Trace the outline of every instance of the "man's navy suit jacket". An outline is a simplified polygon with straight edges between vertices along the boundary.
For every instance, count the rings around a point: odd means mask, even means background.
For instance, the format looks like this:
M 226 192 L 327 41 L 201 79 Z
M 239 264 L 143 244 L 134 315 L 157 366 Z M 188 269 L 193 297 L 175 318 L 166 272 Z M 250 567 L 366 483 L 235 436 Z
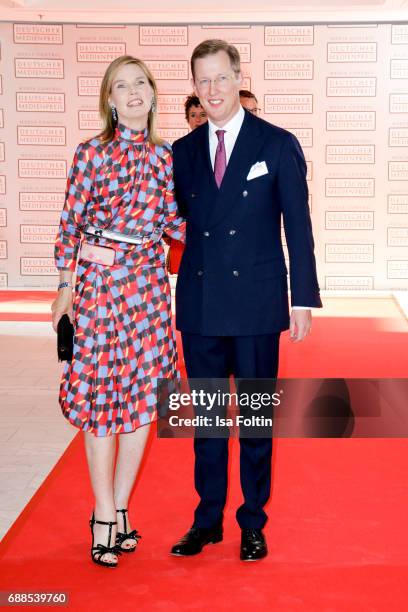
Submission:
M 176 325 L 180 331 L 208 336 L 234 336 L 277 333 L 289 327 L 287 272 L 281 240 L 281 217 L 283 219 L 289 255 L 292 306 L 321 307 L 314 254 L 314 245 L 309 210 L 305 160 L 297 139 L 289 132 L 252 115 L 246 111 L 244 120 L 229 161 L 219 190 L 216 184 L 210 158 L 209 147 L 208 124 L 204 124 L 173 144 L 175 191 L 180 213 L 187 219 L 186 246 L 179 270 L 176 294 Z M 268 173 L 248 181 L 248 173 L 255 162 L 265 162 Z

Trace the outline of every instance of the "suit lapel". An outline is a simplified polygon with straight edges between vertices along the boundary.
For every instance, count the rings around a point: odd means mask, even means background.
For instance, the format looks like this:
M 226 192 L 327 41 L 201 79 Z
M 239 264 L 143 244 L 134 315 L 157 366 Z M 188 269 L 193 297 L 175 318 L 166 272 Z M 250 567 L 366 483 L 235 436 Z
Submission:
M 244 191 L 245 188 L 246 178 L 251 167 L 257 160 L 256 158 L 264 140 L 264 136 L 260 127 L 260 123 L 246 111 L 244 120 L 233 149 L 219 191 L 217 188 L 210 161 L 209 161 L 213 182 L 218 193 L 208 220 L 208 228 L 216 225 L 227 215 L 233 205 L 234 199 L 239 191 Z M 209 150 L 207 134 L 207 150 Z
M 197 204 L 194 208 L 194 223 L 202 228 L 207 224 L 208 217 L 212 209 L 212 204 L 218 196 L 218 188 L 216 184 L 211 162 L 209 147 L 208 124 L 205 124 L 205 126 L 198 128 L 195 134 L 196 138 L 192 140 L 190 145 L 191 149 L 191 154 L 190 158 L 194 161 L 191 169 L 193 176 L 192 184 L 194 197 Z M 205 204 L 203 207 L 203 200 Z

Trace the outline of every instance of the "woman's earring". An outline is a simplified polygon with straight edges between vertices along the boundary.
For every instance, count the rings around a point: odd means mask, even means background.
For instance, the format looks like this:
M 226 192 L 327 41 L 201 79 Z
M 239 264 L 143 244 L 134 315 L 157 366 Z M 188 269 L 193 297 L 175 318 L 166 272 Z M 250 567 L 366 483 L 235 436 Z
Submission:
M 111 110 L 113 122 L 116 123 L 118 122 L 118 116 L 117 111 L 115 106 L 111 106 Z
M 156 112 L 156 102 L 154 98 L 152 99 L 151 108 L 151 112 L 154 113 Z

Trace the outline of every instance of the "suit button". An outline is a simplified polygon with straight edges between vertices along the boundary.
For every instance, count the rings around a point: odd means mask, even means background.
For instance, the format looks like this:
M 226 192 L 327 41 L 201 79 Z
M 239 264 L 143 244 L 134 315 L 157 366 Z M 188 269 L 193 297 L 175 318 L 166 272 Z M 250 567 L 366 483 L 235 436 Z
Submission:
M 234 269 L 233 274 L 236 278 L 237 277 L 239 276 L 239 271 L 235 270 Z
M 243 197 L 247 197 L 248 195 L 248 191 L 246 190 L 244 190 L 242 194 Z
M 203 271 L 202 270 L 198 270 L 197 273 L 198 276 L 202 276 L 203 275 Z
M 210 236 L 210 233 L 208 231 L 204 231 L 203 234 L 203 236 L 208 237 Z
M 236 234 L 236 230 L 232 229 L 229 231 L 229 235 L 230 235 L 232 236 Z
M 196 193 L 191 193 L 191 197 L 194 198 L 196 197 Z

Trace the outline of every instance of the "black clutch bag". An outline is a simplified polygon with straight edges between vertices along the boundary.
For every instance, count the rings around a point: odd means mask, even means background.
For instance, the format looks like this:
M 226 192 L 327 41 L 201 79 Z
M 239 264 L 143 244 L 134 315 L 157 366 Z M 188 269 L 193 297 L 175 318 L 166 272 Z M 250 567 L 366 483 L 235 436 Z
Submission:
M 57 330 L 57 345 L 58 361 L 71 361 L 73 354 L 73 346 L 74 328 L 67 314 L 64 314 L 61 318 L 58 323 Z

